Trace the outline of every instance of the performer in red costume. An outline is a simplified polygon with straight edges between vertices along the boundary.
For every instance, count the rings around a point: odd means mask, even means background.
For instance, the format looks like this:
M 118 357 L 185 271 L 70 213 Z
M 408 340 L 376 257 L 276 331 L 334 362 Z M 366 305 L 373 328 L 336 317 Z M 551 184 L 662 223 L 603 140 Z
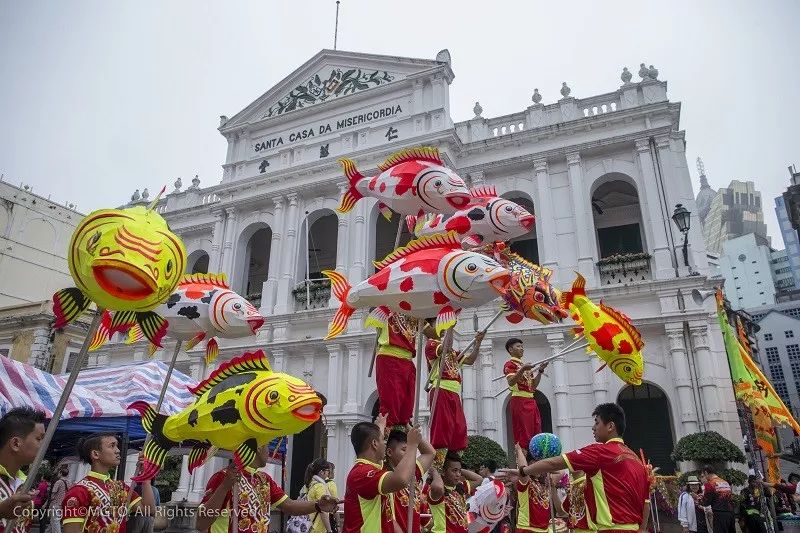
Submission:
M 527 449 L 532 437 L 541 432 L 541 418 L 537 403 L 534 398 L 534 394 L 538 386 L 547 363 L 543 363 L 538 369 L 538 373 L 533 374 L 533 364 L 523 362 L 524 347 L 522 341 L 516 338 L 511 338 L 506 343 L 506 350 L 512 358 L 504 364 L 504 373 L 511 391 L 511 398 L 510 402 L 512 429 L 514 440 L 522 449 Z
M 411 423 L 416 385 L 416 370 L 414 359 L 416 354 L 415 339 L 417 330 L 416 319 L 395 313 L 390 313 L 388 321 L 388 337 L 379 332 L 379 340 L 376 352 L 376 379 L 380 410 L 387 418 L 387 426 L 405 426 Z M 381 336 L 388 338 L 388 342 L 381 343 Z
M 467 448 L 467 431 L 466 422 L 461 401 L 461 365 L 472 365 L 477 358 L 485 332 L 476 333 L 474 347 L 469 355 L 464 355 L 459 351 L 451 349 L 440 359 L 442 344 L 433 326 L 427 324 L 424 332 L 428 339 L 425 346 L 425 354 L 430 374 L 429 408 L 431 407 L 435 393 L 440 361 L 443 369 L 439 383 L 440 389 L 436 406 L 431 418 L 430 443 L 438 450 L 446 449 L 455 452 L 459 452 Z

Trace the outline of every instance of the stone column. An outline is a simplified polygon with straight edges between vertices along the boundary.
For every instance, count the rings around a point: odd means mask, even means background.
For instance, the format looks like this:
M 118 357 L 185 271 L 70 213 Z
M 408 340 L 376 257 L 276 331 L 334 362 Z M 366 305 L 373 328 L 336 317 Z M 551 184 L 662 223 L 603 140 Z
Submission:
M 326 459 L 335 464 L 335 475 L 334 479 L 337 487 L 345 487 L 345 479 L 352 465 L 346 462 L 346 458 L 343 456 L 344 450 L 350 443 L 349 434 L 343 435 L 339 434 L 338 429 L 338 420 L 329 420 L 325 425 L 327 441 L 327 452 Z
M 343 388 L 342 379 L 342 362 L 344 355 L 340 343 L 329 342 L 325 344 L 329 354 L 327 395 L 328 404 L 324 410 L 328 413 L 337 413 L 341 404 L 342 397 L 341 393 Z
M 191 484 L 191 476 L 188 471 L 188 456 L 184 455 L 182 458 L 182 463 L 180 469 L 180 473 L 179 484 L 176 490 L 172 494 L 171 502 L 178 502 L 187 499 Z
M 368 258 L 366 233 L 365 227 L 367 216 L 367 211 L 366 202 L 362 201 L 354 207 L 353 215 L 354 227 L 350 258 L 349 280 L 353 283 L 366 279 L 366 265 Z
M 268 278 L 263 287 L 263 293 L 261 310 L 264 315 L 272 315 L 275 306 L 280 265 L 283 251 L 281 247 L 282 235 L 285 222 L 283 215 L 284 203 L 284 197 L 278 197 L 273 200 L 274 203 L 272 235 L 270 247 L 270 256 L 268 268 Z
M 348 267 L 351 263 L 350 256 L 350 249 L 356 246 L 350 246 L 349 233 L 349 227 L 352 216 L 352 211 L 348 213 L 338 213 L 338 228 L 337 241 L 336 264 L 336 271 L 346 276 L 349 274 Z M 350 187 L 347 182 L 341 182 L 337 184 L 340 193 L 340 197 L 344 195 Z M 340 304 L 331 290 L 329 301 L 329 307 L 334 308 L 338 308 Z
M 552 269 L 554 273 L 553 283 L 557 282 L 558 270 L 558 248 L 556 239 L 554 209 L 550 187 L 547 159 L 539 159 L 534 161 L 534 168 L 537 187 L 536 192 L 538 201 L 535 206 L 536 230 L 537 240 L 541 254 L 541 260 L 542 266 Z
M 462 399 L 462 403 L 467 425 L 468 434 L 476 434 L 478 431 L 478 426 L 476 421 L 477 415 L 477 401 L 476 378 L 476 369 L 472 365 L 462 367 L 463 386 Z
M 563 356 L 554 360 L 552 364 L 554 379 L 553 388 L 555 397 L 554 401 L 555 405 L 554 430 L 559 437 L 565 450 L 573 449 L 574 439 L 572 431 L 572 412 L 569 397 L 569 381 L 566 370 L 566 363 Z M 564 336 L 562 332 L 547 334 L 546 338 L 552 354 L 560 352 L 564 346 Z
M 594 226 L 590 208 L 590 200 L 587 196 L 587 192 L 583 177 L 580 154 L 576 152 L 567 153 L 568 172 L 572 198 L 578 248 L 578 270 L 586 278 L 588 288 L 597 286 L 595 273 L 594 242 Z
M 317 388 L 313 386 L 319 383 L 319 378 L 315 384 L 314 375 L 314 356 L 313 352 L 306 352 L 303 356 L 304 367 L 302 374 L 302 379 L 313 388 Z
M 39 326 L 34 329 L 33 334 L 34 338 L 30 350 L 28 364 L 45 371 L 50 371 L 52 346 L 50 341 L 51 329 L 47 326 Z
M 682 427 L 682 435 L 692 434 L 699 430 L 698 419 L 687 351 L 684 336 L 683 323 L 666 323 L 665 328 L 669 343 L 671 366 L 675 386 L 677 390 L 678 410 Z
M 498 406 L 498 402 L 494 395 L 496 394 L 495 383 L 492 381 L 494 376 L 493 345 L 491 341 L 481 344 L 479 356 L 481 372 L 481 403 L 479 427 L 483 435 L 497 441 L 499 436 L 498 429 L 498 421 L 503 420 L 505 414 L 501 412 Z
M 599 371 L 598 370 L 603 363 L 598 359 L 591 357 L 587 359 L 592 377 L 592 388 L 595 404 L 596 405 L 609 402 L 608 391 L 608 382 L 606 369 Z
M 673 265 L 673 259 L 667 237 L 667 224 L 671 224 L 672 220 L 665 220 L 662 207 L 662 199 L 651 153 L 648 138 L 635 140 L 636 149 L 644 185 L 644 195 L 646 199 L 648 217 L 653 236 L 653 243 L 648 243 L 653 255 L 652 266 L 654 279 L 667 279 L 676 277 Z
M 222 271 L 222 248 L 224 240 L 225 224 L 225 215 L 224 211 L 220 210 L 215 212 L 214 211 L 215 222 L 212 234 L 212 240 L 211 253 L 209 259 L 209 272 L 218 272 Z
M 339 456 L 343 459 L 341 465 L 337 465 L 337 478 L 346 478 L 347 474 L 355 461 L 356 457 L 353 447 L 350 444 L 350 437 L 353 427 L 359 421 L 347 419 L 349 420 L 344 421 L 344 430 L 345 432 L 341 440 L 343 450 L 341 450 Z M 337 487 L 345 487 L 344 483 L 341 484 L 337 483 Z M 344 475 L 342 476 L 341 471 L 344 470 Z
M 690 335 L 696 358 L 698 379 L 703 403 L 702 407 L 704 411 L 707 424 L 706 430 L 714 430 L 724 434 L 725 426 L 721 411 L 721 405 L 717 388 L 716 365 L 713 354 L 711 353 L 709 344 L 708 325 L 703 323 L 699 325 L 690 323 Z
M 294 303 L 291 299 L 291 292 L 295 275 L 294 270 L 295 261 L 297 252 L 296 247 L 296 238 L 298 218 L 298 198 L 297 194 L 293 193 L 286 196 L 289 202 L 289 208 L 284 223 L 286 237 L 281 248 L 281 271 L 278 280 L 278 288 L 276 297 L 275 314 L 280 314 L 292 312 Z
M 284 372 L 285 368 L 286 350 L 282 348 L 273 348 L 271 352 L 273 357 L 273 362 L 272 367 L 275 372 Z
M 360 367 L 359 363 L 360 349 L 360 344 L 351 342 L 346 344 L 348 358 L 347 379 L 345 385 L 347 393 L 343 412 L 355 414 L 359 413 L 359 399 Z
M 237 278 L 233 273 L 234 263 L 234 254 L 233 245 L 236 239 L 237 223 L 237 212 L 236 208 L 227 208 L 226 211 L 227 218 L 225 230 L 225 236 L 222 248 L 221 271 L 227 274 L 229 279 L 232 281 Z
M 485 178 L 484 171 L 481 170 L 470 173 L 471 186 L 475 187 L 485 185 Z

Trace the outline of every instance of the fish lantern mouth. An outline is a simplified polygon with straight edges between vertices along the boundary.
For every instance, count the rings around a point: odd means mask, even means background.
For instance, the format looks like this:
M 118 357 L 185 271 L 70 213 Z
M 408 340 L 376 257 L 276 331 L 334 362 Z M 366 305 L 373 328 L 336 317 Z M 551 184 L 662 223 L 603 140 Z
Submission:
M 253 335 L 255 335 L 258 331 L 265 323 L 265 319 L 262 317 L 255 317 L 247 319 L 248 326 L 249 326 Z
M 105 292 L 118 299 L 132 301 L 142 300 L 149 297 L 155 293 L 157 289 L 156 282 L 150 274 L 128 263 L 113 259 L 102 259 L 94 262 L 92 266 L 92 273 L 95 280 Z
M 292 410 L 292 413 L 295 417 L 305 421 L 314 422 L 319 419 L 322 411 L 322 401 L 315 394 L 314 397 L 310 398 L 302 403 Z
M 535 221 L 535 217 L 532 215 L 525 215 L 520 218 L 520 222 L 523 227 L 527 230 L 531 230 L 533 228 Z
M 445 195 L 446 200 L 453 208 L 460 209 L 466 206 L 470 201 L 470 196 L 463 193 L 458 192 Z
M 506 289 L 512 278 L 511 274 L 506 271 L 494 275 L 489 278 L 489 283 L 498 293 L 503 294 Z

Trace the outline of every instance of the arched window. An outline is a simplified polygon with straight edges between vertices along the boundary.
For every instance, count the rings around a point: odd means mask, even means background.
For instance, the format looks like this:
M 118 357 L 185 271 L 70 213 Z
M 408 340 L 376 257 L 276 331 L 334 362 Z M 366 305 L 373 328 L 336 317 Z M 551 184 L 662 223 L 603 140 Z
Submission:
M 374 253 L 373 260 L 381 260 L 394 250 L 397 237 L 398 224 L 400 226 L 401 232 L 399 246 L 407 244 L 413 237 L 408 230 L 407 224 L 405 222 L 405 217 L 400 217 L 395 214 L 391 221 L 387 220 L 383 216 L 378 213 L 376 207 L 375 240 Z M 402 221 L 397 219 L 402 218 Z
M 600 259 L 598 263 L 602 284 L 628 283 L 650 279 L 649 260 L 645 257 L 644 228 L 637 190 L 630 182 L 628 177 L 620 174 L 601 177 L 602 183 L 593 191 L 591 203 Z
M 208 273 L 210 259 L 208 253 L 201 251 L 193 261 L 193 262 L 188 265 L 189 267 L 188 272 L 192 274 L 199 273 Z
M 536 231 L 534 226 L 529 233 L 511 240 L 510 245 L 511 250 L 532 263 L 539 264 L 539 256 L 538 243 Z M 503 197 L 516 203 L 523 207 L 530 213 L 535 215 L 534 205 L 531 199 L 522 193 L 511 192 L 503 195 Z
M 298 283 L 293 292 L 296 304 L 295 309 L 300 310 L 322 308 L 327 307 L 330 296 L 330 284 L 328 279 L 323 276 L 321 272 L 325 270 L 332 270 L 336 269 L 338 232 L 338 216 L 328 208 L 309 213 L 302 226 L 301 243 L 300 250 L 305 252 L 300 255 L 298 262 Z
M 268 271 L 271 248 L 272 232 L 268 225 L 254 231 L 247 242 L 243 266 L 241 291 L 243 295 L 257 307 L 260 306 L 263 285 L 268 277 Z

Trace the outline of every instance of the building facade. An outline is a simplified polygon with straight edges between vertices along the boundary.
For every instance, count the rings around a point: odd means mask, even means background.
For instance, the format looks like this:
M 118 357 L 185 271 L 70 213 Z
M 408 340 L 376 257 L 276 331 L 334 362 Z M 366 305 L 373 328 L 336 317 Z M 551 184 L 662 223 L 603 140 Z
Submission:
M 733 180 L 728 187 L 717 190 L 712 199 L 703 223 L 705 242 L 708 250 L 720 254 L 724 241 L 752 233 L 760 244 L 770 245 L 770 241 L 764 221 L 762 208 L 761 195 L 755 188 L 754 182 Z
M 56 290 L 72 284 L 66 258 L 69 240 L 76 225 L 83 215 L 75 211 L 74 206 L 64 206 L 33 193 L 28 186 L 18 187 L 4 181 L 0 181 L 0 277 L 0 308 L 39 302 L 50 298 Z
M 722 245 L 722 252 L 719 259 L 720 271 L 725 280 L 725 291 L 733 309 L 743 309 L 767 305 L 774 303 L 776 291 L 774 276 L 773 252 L 767 245 L 761 244 L 753 233 L 737 237 L 725 241 Z
M 624 310 L 634 321 L 645 339 L 645 384 L 630 388 L 583 353 L 572 353 L 551 364 L 537 394 L 546 424 L 570 448 L 591 443 L 592 408 L 599 403 L 618 400 L 628 411 L 631 447 L 642 447 L 663 473 L 675 469 L 669 457 L 674 441 L 697 430 L 715 430 L 737 443 L 742 439 L 723 344 L 711 301 L 699 308 L 688 296 L 692 290 L 713 288 L 700 223 L 689 231 L 689 263 L 700 275 L 690 276 L 680 251 L 684 238 L 669 218 L 676 203 L 696 211 L 685 155 L 685 134 L 680 128 L 680 104 L 667 100 L 667 84 L 648 75 L 636 83 L 625 69 L 621 86 L 605 94 L 576 99 L 565 82 L 558 100 L 545 104 L 537 91 L 530 106 L 510 115 L 486 118 L 477 102 L 471 120 L 452 122 L 448 88 L 455 78 L 446 49 L 430 60 L 323 50 L 233 117 L 221 116 L 219 130 L 228 142 L 221 183 L 202 188 L 198 179 L 186 191 L 178 187 L 156 207 L 186 243 L 191 271 L 227 272 L 234 288 L 256 301 L 268 321 L 257 338 L 222 342 L 220 361 L 265 346 L 275 369 L 302 377 L 327 397 L 324 420 L 289 441 L 289 482 L 294 494 L 307 463 L 322 453 L 337 465 L 336 478 L 341 485 L 355 456 L 348 437 L 354 424 L 372 419 L 377 397 L 374 378 L 368 377 L 376 334 L 362 326 L 365 310 L 356 312 L 343 335 L 329 342 L 322 341 L 336 306 L 320 271 L 335 268 L 355 284 L 373 273 L 372 260 L 383 256 L 393 248 L 399 216 L 386 223 L 373 200 L 363 198 L 349 214 L 334 211 L 348 184 L 336 159 L 350 157 L 365 176 L 375 175 L 378 163 L 403 147 L 437 146 L 447 164 L 473 185 L 494 185 L 500 195 L 526 205 L 536 216 L 535 232 L 513 244 L 522 254 L 553 270 L 555 284 L 569 289 L 577 270 L 586 277 L 590 296 Z M 487 436 L 509 449 L 508 393 L 499 377 L 507 357 L 503 343 L 511 336 L 523 338 L 529 360 L 545 358 L 570 342 L 572 323 L 544 326 L 529 320 L 514 326 L 501 319 L 488 332 L 475 365 L 464 369 L 463 401 L 469 433 Z M 93 355 L 93 364 L 113 364 L 144 356 L 145 346 L 112 343 Z M 473 315 L 481 328 L 496 313 L 496 304 L 464 312 L 456 330 L 456 344 L 463 346 L 473 336 Z M 192 479 L 184 475 L 175 498 L 198 501 L 209 473 L 223 464 L 212 462 Z M 198 378 L 205 374 L 200 347 L 180 356 L 179 369 Z M 423 398 L 419 417 L 425 427 L 430 413 Z M 169 358 L 171 345 L 156 355 Z

